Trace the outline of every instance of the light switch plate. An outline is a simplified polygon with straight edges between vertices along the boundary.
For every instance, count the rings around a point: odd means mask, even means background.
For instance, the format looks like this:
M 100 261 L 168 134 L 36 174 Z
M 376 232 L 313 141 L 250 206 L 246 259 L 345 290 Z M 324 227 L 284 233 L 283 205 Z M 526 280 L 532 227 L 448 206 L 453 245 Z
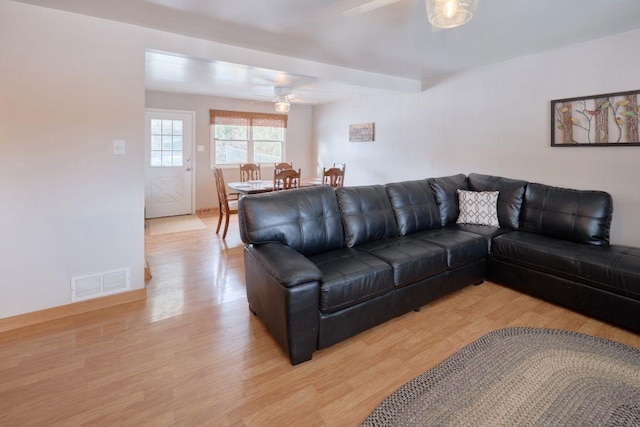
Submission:
M 113 154 L 116 155 L 124 155 L 125 153 L 125 140 L 113 140 Z
M 205 149 L 204 145 L 197 145 L 197 152 L 204 152 L 205 150 Z

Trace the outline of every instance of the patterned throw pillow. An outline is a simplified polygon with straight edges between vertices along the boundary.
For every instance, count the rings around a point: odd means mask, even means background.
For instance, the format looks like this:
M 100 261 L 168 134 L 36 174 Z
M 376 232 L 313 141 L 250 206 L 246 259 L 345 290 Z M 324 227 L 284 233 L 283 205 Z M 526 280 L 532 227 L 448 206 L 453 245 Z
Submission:
M 497 213 L 497 203 L 499 191 L 480 191 L 482 192 L 467 191 L 458 189 L 459 207 L 460 212 L 457 221 L 458 224 L 466 224 L 485 225 L 499 227 L 499 223 Z

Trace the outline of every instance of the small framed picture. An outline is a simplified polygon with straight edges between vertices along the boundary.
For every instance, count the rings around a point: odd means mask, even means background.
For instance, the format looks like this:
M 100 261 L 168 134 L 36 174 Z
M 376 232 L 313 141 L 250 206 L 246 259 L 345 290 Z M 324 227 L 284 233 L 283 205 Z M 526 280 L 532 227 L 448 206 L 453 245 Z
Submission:
M 349 142 L 371 142 L 375 141 L 375 125 L 372 121 L 372 123 L 353 124 L 349 126 Z

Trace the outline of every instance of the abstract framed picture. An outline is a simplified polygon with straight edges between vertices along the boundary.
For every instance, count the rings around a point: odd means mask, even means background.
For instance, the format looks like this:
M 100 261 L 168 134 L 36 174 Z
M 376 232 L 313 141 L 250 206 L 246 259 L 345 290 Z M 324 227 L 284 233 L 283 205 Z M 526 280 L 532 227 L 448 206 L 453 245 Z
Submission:
M 623 92 L 555 100 L 551 100 L 551 146 L 559 147 L 594 146 L 640 146 L 638 127 L 638 120 L 640 113 L 639 99 L 640 90 Z
M 353 124 L 349 126 L 349 142 L 371 142 L 375 141 L 375 123 L 362 123 L 360 124 Z

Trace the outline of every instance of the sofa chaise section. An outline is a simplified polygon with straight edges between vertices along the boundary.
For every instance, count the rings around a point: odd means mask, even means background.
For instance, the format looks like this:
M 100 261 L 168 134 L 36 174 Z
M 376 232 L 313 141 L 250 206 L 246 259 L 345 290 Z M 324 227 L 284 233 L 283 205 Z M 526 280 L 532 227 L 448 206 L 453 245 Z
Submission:
M 540 184 L 528 184 L 523 205 L 520 230 L 493 238 L 488 277 L 492 281 L 636 331 L 640 330 L 640 249 L 627 246 L 609 245 L 609 234 L 612 215 L 612 198 L 608 193 L 600 191 L 582 191 L 548 186 Z

